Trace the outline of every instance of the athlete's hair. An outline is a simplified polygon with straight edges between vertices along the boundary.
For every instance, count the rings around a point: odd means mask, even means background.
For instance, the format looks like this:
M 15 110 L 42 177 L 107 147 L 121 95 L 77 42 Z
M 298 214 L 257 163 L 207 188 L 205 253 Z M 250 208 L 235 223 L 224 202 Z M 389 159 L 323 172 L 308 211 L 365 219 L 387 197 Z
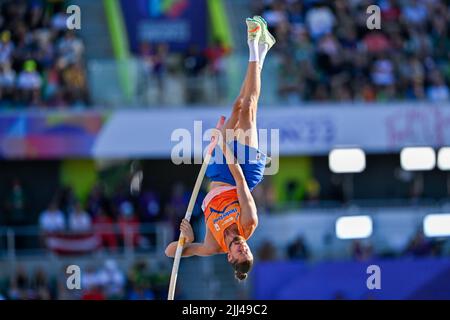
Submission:
M 242 262 L 236 262 L 232 263 L 233 267 L 235 271 L 235 278 L 241 281 L 246 279 L 248 275 L 248 273 L 252 267 L 253 265 L 253 259 L 249 259 Z

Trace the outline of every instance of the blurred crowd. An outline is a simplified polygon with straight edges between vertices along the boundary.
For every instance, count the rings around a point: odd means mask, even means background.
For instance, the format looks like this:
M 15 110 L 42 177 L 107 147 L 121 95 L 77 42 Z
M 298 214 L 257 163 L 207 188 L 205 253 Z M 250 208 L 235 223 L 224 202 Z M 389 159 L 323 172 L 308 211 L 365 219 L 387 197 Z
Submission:
M 349 241 L 347 248 L 347 258 L 357 261 L 369 261 L 376 258 L 399 257 L 437 257 L 446 255 L 444 248 L 446 240 L 425 237 L 422 228 L 418 228 L 404 248 L 398 250 L 381 248 L 367 239 L 358 239 Z M 278 247 L 272 240 L 265 240 L 258 249 L 257 256 L 259 261 L 272 261 L 281 259 L 296 260 L 309 260 L 314 258 L 314 254 L 308 244 L 308 241 L 301 235 L 299 235 L 284 247 Z
M 450 65 L 449 61 L 450 43 L 448 33 L 450 18 L 448 2 L 441 0 L 334 0 L 252 0 L 250 10 L 256 14 L 262 15 L 268 22 L 269 30 L 274 33 L 277 40 L 276 50 L 280 59 L 278 79 L 278 93 L 281 99 L 287 102 L 297 103 L 301 101 L 352 101 L 379 102 L 401 100 L 426 100 L 434 102 L 448 101 L 449 95 Z M 381 29 L 368 30 L 367 21 L 370 15 L 366 11 L 369 6 L 376 4 L 380 7 Z
M 136 248 L 146 249 L 155 244 L 156 234 L 154 229 L 142 231 L 142 224 L 165 221 L 169 220 L 164 216 L 159 198 L 155 192 L 147 191 L 134 195 L 130 194 L 129 190 L 126 186 L 118 187 L 111 193 L 106 192 L 104 183 L 99 182 L 93 187 L 84 204 L 78 200 L 70 186 L 63 187 L 56 191 L 47 208 L 40 213 L 38 224 L 42 233 L 48 235 L 67 232 L 76 234 L 94 232 L 100 237 L 101 247 L 114 252 L 125 245 L 130 245 Z
M 173 93 L 174 88 L 179 87 L 182 97 L 180 97 L 185 104 L 194 104 L 203 103 L 212 97 L 207 95 L 213 95 L 214 102 L 222 102 L 226 97 L 227 88 L 226 73 L 226 65 L 223 60 L 231 51 L 218 40 L 215 40 L 204 49 L 196 45 L 192 44 L 183 52 L 177 53 L 170 51 L 167 43 L 156 43 L 142 42 L 139 49 L 138 56 L 142 60 L 143 66 L 137 93 L 141 99 L 147 99 L 149 91 L 154 90 L 155 96 L 152 101 L 163 104 L 170 103 L 168 95 Z M 174 76 L 179 85 L 170 82 L 170 76 Z
M 67 16 L 62 2 L 13 0 L 15 1 L 2 1 L 0 5 L 0 108 L 41 107 L 84 107 L 89 104 L 89 99 L 84 58 L 84 47 L 83 42 L 73 30 L 67 30 L 66 21 Z
M 269 28 L 278 40 L 274 48 L 278 69 L 276 84 L 279 101 L 286 104 L 310 101 L 346 101 L 381 102 L 411 100 L 424 100 L 434 102 L 448 101 L 450 96 L 449 88 L 450 74 L 448 29 L 450 17 L 448 3 L 443 0 L 304 0 L 251 0 L 249 7 L 250 12 L 261 15 L 267 20 Z M 3 1 L 0 7 L 0 107 L 41 106 L 53 107 L 60 106 L 83 107 L 90 104 L 85 64 L 83 42 L 76 33 L 66 28 L 66 17 L 63 1 Z M 192 44 L 182 53 L 171 52 L 167 43 L 140 42 L 137 54 L 141 62 L 137 84 L 137 98 L 141 103 L 176 104 L 225 103 L 228 98 L 226 58 L 231 50 L 218 40 L 214 40 L 204 49 Z M 380 9 L 380 29 L 369 29 L 367 8 L 375 3 Z
M 90 263 L 81 273 L 80 290 L 69 290 L 66 283 L 68 275 L 64 267 L 58 275 L 41 266 L 29 268 L 19 265 L 11 278 L 0 278 L 0 299 L 15 300 L 109 300 L 146 300 L 165 299 L 167 295 L 167 283 L 170 278 L 166 268 L 162 266 L 152 266 L 145 260 L 138 260 L 128 268 L 122 266 L 113 259 L 107 259 L 98 264 Z
M 94 231 L 100 236 L 103 248 L 114 250 L 124 245 L 127 236 L 131 235 L 133 247 L 142 248 L 148 248 L 155 240 L 140 232 L 142 225 L 158 222 L 163 222 L 170 226 L 170 236 L 176 238 L 179 234 L 179 223 L 185 215 L 189 200 L 192 192 L 183 182 L 179 181 L 173 184 L 169 195 L 164 197 L 158 192 L 148 188 L 134 194 L 130 192 L 129 186 L 125 182 L 110 192 L 106 191 L 105 184 L 100 181 L 92 188 L 84 204 L 79 201 L 70 186 L 62 187 L 54 192 L 54 196 L 49 203 L 46 209 L 39 214 L 38 224 L 41 231 L 45 234 L 64 232 L 81 233 Z M 275 205 L 275 198 L 273 185 L 267 181 L 255 193 L 255 201 L 258 207 L 265 212 L 271 212 Z M 191 223 L 194 228 L 203 228 L 203 213 L 201 209 L 201 204 L 208 191 L 206 181 L 198 195 L 191 219 Z M 10 203 L 18 202 L 20 206 L 25 207 L 23 189 L 20 181 L 15 180 L 12 194 L 9 199 Z M 13 215 L 16 220 L 18 215 L 21 210 L 15 210 Z

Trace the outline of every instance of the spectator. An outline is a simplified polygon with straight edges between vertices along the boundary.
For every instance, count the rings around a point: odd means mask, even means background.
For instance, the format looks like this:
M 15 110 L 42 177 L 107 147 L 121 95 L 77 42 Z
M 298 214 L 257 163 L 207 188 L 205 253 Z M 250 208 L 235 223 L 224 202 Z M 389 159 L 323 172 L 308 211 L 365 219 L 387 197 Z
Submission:
M 11 67 L 9 63 L 0 64 L 0 106 L 4 105 L 8 106 L 12 104 L 15 98 L 15 93 L 16 73 Z
M 115 260 L 111 259 L 105 261 L 103 268 L 99 270 L 98 274 L 98 278 L 99 282 L 102 286 L 104 291 L 103 291 L 107 299 L 113 300 L 117 300 L 122 298 L 124 293 L 125 277 L 123 273 L 119 268 Z
M 219 101 L 223 101 L 224 98 L 226 98 L 226 92 L 227 92 L 225 75 L 226 67 L 224 61 L 224 57 L 230 52 L 222 44 L 219 39 L 215 39 L 212 45 L 206 49 L 205 55 L 208 61 L 208 69 L 209 73 L 215 81 L 215 92 Z
M 271 261 L 276 259 L 277 258 L 277 254 L 276 249 L 272 242 L 267 240 L 261 244 L 261 246 L 258 251 L 258 256 L 260 261 Z
M 111 250 L 115 251 L 117 248 L 117 240 L 114 225 L 113 219 L 109 216 L 103 208 L 99 208 L 95 217 L 93 220 L 93 226 L 95 231 L 100 238 L 103 246 Z
M 95 285 L 89 289 L 84 291 L 81 299 L 84 300 L 106 300 L 106 298 L 105 294 L 104 294 L 101 286 L 99 285 Z
M 51 19 L 51 27 L 56 30 L 59 31 L 61 31 L 66 30 L 67 26 L 67 16 L 62 8 L 61 8 L 55 12 Z
M 179 224 L 180 220 L 184 217 L 185 211 L 187 207 L 190 195 L 185 191 L 185 187 L 182 182 L 178 181 L 173 185 L 171 197 L 167 205 L 166 210 L 166 215 L 168 219 L 172 226 L 175 236 L 178 237 L 179 231 Z
M 14 51 L 14 45 L 12 41 L 11 40 L 11 35 L 10 31 L 6 30 L 4 30 L 0 35 L 0 65 L 10 65 Z
M 261 214 L 265 213 L 269 213 L 273 211 L 275 206 L 276 200 L 275 190 L 271 179 L 268 177 L 263 180 L 263 181 L 258 188 L 255 188 L 253 192 L 253 196 L 258 209 Z
M 407 2 L 404 2 L 402 12 L 402 16 L 405 21 L 413 27 L 419 27 L 424 24 L 427 17 L 427 8 L 425 4 L 420 1 L 416 0 L 412 0 Z
M 318 181 L 314 178 L 312 177 L 306 181 L 305 187 L 306 199 L 309 205 L 318 203 L 320 194 L 320 185 Z
M 374 32 L 367 33 L 362 40 L 363 47 L 368 53 L 372 54 L 376 54 L 385 52 L 390 49 L 390 42 L 387 36 L 382 32 L 378 31 L 374 31 Z
M 10 300 L 24 300 L 30 298 L 29 292 L 30 280 L 27 272 L 23 266 L 19 265 L 15 273 L 14 277 L 10 278 L 10 282 L 9 287 L 8 296 Z
M 285 193 L 286 201 L 287 202 L 295 202 L 299 200 L 299 194 L 298 196 L 299 190 L 299 184 L 297 180 L 295 179 L 290 179 L 286 181 L 284 195 Z
M 197 45 L 191 45 L 188 49 L 184 57 L 184 68 L 187 76 L 186 91 L 186 98 L 188 103 L 197 103 L 203 99 L 203 93 L 199 85 L 200 77 L 205 69 L 207 65 L 207 60 L 205 55 L 200 50 Z
M 153 75 L 156 80 L 157 85 L 159 94 L 158 97 L 158 101 L 163 102 L 164 100 L 165 81 L 165 77 L 167 69 L 167 56 L 169 51 L 168 44 L 162 43 L 157 46 L 156 51 L 152 58 L 153 66 Z
M 69 228 L 71 231 L 78 232 L 86 232 L 91 230 L 92 228 L 92 220 L 88 213 L 84 211 L 80 203 L 78 202 L 77 201 L 72 212 L 70 213 L 69 218 Z
M 42 267 L 39 267 L 35 272 L 34 277 L 31 284 L 31 289 L 33 293 L 34 299 L 39 300 L 50 300 L 51 298 L 50 285 L 48 280 L 47 275 Z
M 104 280 L 108 281 L 108 277 L 105 278 L 104 275 L 101 275 L 100 271 L 97 271 L 95 265 L 89 265 L 83 273 L 82 272 L 81 286 L 83 290 L 81 298 L 83 300 L 106 300 L 106 296 L 104 292 L 103 284 L 102 284 Z
M 66 69 L 62 73 L 62 77 L 65 88 L 66 96 L 69 104 L 73 106 L 83 106 L 87 105 L 88 100 L 87 93 L 87 85 L 86 76 L 83 68 L 80 62 L 75 62 L 68 65 Z
M 358 261 L 365 261 L 371 259 L 373 255 L 373 249 L 372 245 L 368 244 L 364 244 L 364 243 L 358 240 L 354 240 L 352 243 L 351 248 L 352 258 Z
M 415 234 L 407 246 L 406 250 L 406 254 L 408 255 L 417 256 L 427 256 L 432 254 L 433 252 L 433 242 L 427 239 L 421 229 L 419 229 Z
M 306 23 L 312 38 L 315 40 L 317 40 L 322 36 L 331 32 L 333 27 L 335 23 L 335 17 L 333 13 L 329 7 L 323 6 L 320 3 L 307 12 L 306 17 Z
M 57 197 L 59 202 L 59 206 L 64 213 L 67 214 L 74 208 L 77 201 L 72 188 L 71 186 L 63 186 L 63 187 L 57 190 Z
M 382 30 L 366 30 L 366 16 L 359 13 L 366 9 L 366 2 L 356 1 L 316 1 L 309 3 L 298 1 L 269 1 L 264 4 L 256 1 L 250 2 L 255 12 L 262 12 L 278 41 L 275 49 L 279 56 L 278 98 L 287 103 L 312 100 L 317 101 L 391 101 L 397 99 L 441 99 L 445 101 L 449 72 L 444 72 L 441 80 L 431 75 L 435 66 L 439 65 L 440 70 L 449 70 L 448 55 L 450 43 L 445 35 L 449 18 L 445 2 L 438 0 L 429 1 L 425 3 L 418 0 L 410 1 L 387 0 L 380 3 L 383 25 Z M 306 50 L 296 50 L 304 46 Z M 297 68 L 303 72 L 296 72 Z
M 62 99 L 62 84 L 61 75 L 62 69 L 58 64 L 54 63 L 44 72 L 44 79 L 45 85 L 43 91 L 43 99 L 49 101 L 49 105 L 54 106 L 64 106 L 66 102 Z
M 107 205 L 108 201 L 107 197 L 105 195 L 103 188 L 101 184 L 96 184 L 92 189 L 88 197 L 87 204 L 87 211 L 93 216 L 100 212 L 101 211 L 99 211 L 101 207 L 105 207 Z
M 134 286 L 129 294 L 128 299 L 131 300 L 153 300 L 155 299 L 155 295 L 151 289 L 143 286 L 137 285 L 138 286 Z
M 47 209 L 40 214 L 39 223 L 41 230 L 47 233 L 62 231 L 65 229 L 65 218 L 63 213 L 58 207 L 57 203 L 53 200 L 49 205 Z
M 150 273 L 149 271 L 147 262 L 143 260 L 140 260 L 135 263 L 130 269 L 128 274 L 128 278 L 132 286 L 142 287 L 146 287 L 150 286 Z
M 23 103 L 27 105 L 30 104 L 36 105 L 39 103 L 40 95 L 40 91 L 42 84 L 41 76 L 39 74 L 36 69 L 37 67 L 35 60 L 27 60 L 24 64 L 23 71 L 19 73 L 17 81 L 17 86 L 19 90 L 19 94 L 21 98 Z
M 98 276 L 98 272 L 96 271 L 96 267 L 93 265 L 88 265 L 82 274 L 81 281 L 81 287 L 85 290 L 90 290 L 100 284 L 100 280 Z
M 0 12 L 0 106 L 58 106 L 88 104 L 83 58 L 84 54 L 84 46 L 82 40 L 77 37 L 74 31 L 67 31 L 66 23 L 67 17 L 64 6 L 59 3 L 51 4 L 47 3 L 45 9 L 40 2 L 32 1 L 10 1 L 2 5 Z M 65 79 L 71 82 L 69 86 L 61 86 L 61 79 L 66 72 Z M 54 10 L 55 14 L 50 18 L 47 13 Z
M 141 244 L 141 238 L 139 230 L 140 224 L 139 220 L 135 215 L 133 206 L 130 202 L 126 201 L 120 205 L 120 215 L 118 221 L 119 226 L 121 234 L 121 238 L 124 245 L 129 246 L 127 245 L 138 246 Z
M 12 182 L 11 190 L 8 196 L 7 200 L 6 207 L 8 214 L 7 224 L 14 225 L 22 225 L 26 223 L 26 197 L 24 189 L 21 182 L 19 178 L 14 178 Z
M 300 259 L 305 260 L 309 258 L 309 250 L 306 245 L 302 236 L 300 236 L 287 246 L 287 255 L 289 259 Z
M 383 57 L 375 61 L 373 65 L 372 74 L 372 80 L 375 85 L 382 87 L 391 85 L 395 82 L 393 66 L 392 61 L 384 56 Z
M 157 221 L 160 217 L 159 218 L 161 207 L 160 200 L 156 193 L 150 190 L 147 190 L 140 194 L 139 201 L 139 206 L 142 213 L 142 218 L 143 222 L 152 222 Z
M 73 29 L 65 32 L 64 36 L 57 45 L 59 58 L 57 63 L 63 68 L 70 66 L 72 64 L 76 64 L 81 62 L 84 50 L 84 46 L 81 40 L 77 38 Z
M 274 1 L 270 7 L 266 10 L 262 14 L 266 21 L 267 21 L 269 28 L 271 31 L 275 29 L 288 20 L 287 13 L 283 4 L 281 1 Z
M 431 85 L 428 87 L 427 92 L 427 99 L 433 102 L 444 102 L 449 100 L 449 89 L 442 76 L 439 72 L 435 71 L 431 76 Z

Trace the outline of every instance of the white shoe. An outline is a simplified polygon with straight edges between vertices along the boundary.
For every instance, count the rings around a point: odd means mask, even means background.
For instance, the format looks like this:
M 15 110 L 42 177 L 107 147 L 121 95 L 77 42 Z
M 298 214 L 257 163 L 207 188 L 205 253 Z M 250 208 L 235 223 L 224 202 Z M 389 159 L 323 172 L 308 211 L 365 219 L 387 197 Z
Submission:
M 262 27 L 260 23 L 256 20 L 252 18 L 247 18 L 246 21 L 247 26 L 248 40 L 255 40 L 259 42 L 262 35 Z
M 259 40 L 259 43 L 268 44 L 269 48 L 270 49 L 276 42 L 275 38 L 273 36 L 268 30 L 267 23 L 265 19 L 260 16 L 254 16 L 253 19 L 259 23 L 262 29 L 262 34 Z

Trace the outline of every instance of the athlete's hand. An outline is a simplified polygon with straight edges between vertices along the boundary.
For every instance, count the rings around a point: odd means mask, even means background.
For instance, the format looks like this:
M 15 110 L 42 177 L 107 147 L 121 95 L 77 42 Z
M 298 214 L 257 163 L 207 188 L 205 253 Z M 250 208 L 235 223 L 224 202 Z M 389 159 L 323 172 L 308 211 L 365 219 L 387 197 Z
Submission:
M 192 243 L 194 240 L 194 235 L 193 230 L 189 222 L 185 219 L 183 219 L 180 226 L 180 230 L 185 238 L 186 243 Z

